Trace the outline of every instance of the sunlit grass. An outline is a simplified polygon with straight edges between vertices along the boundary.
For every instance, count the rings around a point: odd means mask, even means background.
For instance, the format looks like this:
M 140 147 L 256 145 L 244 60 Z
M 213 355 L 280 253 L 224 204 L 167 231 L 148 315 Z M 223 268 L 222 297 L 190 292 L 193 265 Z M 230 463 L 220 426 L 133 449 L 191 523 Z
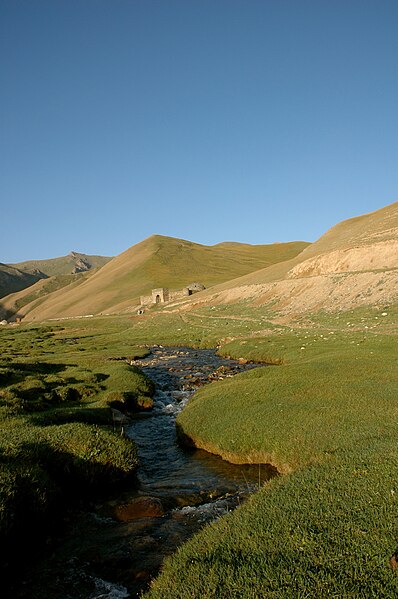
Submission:
M 8 548 L 8 558 L 2 565 L 2 571 L 10 573 L 10 564 L 39 543 L 55 520 L 59 521 L 64 511 L 76 503 L 96 494 L 104 494 L 118 484 L 134 475 L 138 463 L 134 441 L 120 435 L 120 428 L 113 432 L 111 411 L 112 393 L 127 394 L 136 401 L 137 406 L 150 402 L 154 385 L 135 367 L 126 362 L 148 353 L 147 348 L 139 348 L 118 337 L 123 330 L 118 322 L 105 322 L 88 332 L 75 326 L 73 331 L 54 325 L 43 327 L 17 327 L 2 329 L 0 335 L 0 542 Z
M 161 575 L 147 596 L 153 599 L 167 598 L 172 587 L 174 598 L 238 598 L 243 599 L 312 597 L 397 597 L 398 580 L 389 560 L 397 550 L 398 520 L 396 514 L 398 467 L 396 448 L 398 440 L 398 359 L 396 331 L 397 308 L 354 311 L 348 314 L 318 314 L 289 328 L 279 329 L 264 336 L 256 329 L 248 336 L 238 336 L 220 347 L 221 354 L 274 364 L 208 386 L 198 391 L 178 418 L 179 429 L 199 446 L 237 462 L 272 462 L 284 475 L 264 487 L 247 505 L 200 533 L 167 562 Z
M 64 454 L 81 466 L 81 453 L 90 455 L 90 444 L 73 438 L 99 423 L 109 422 L 108 393 L 133 389 L 149 397 L 148 382 L 122 360 L 145 354 L 150 344 L 215 347 L 224 355 L 272 364 L 205 387 L 198 392 L 179 417 L 179 428 L 199 445 L 235 461 L 271 461 L 284 474 L 261 489 L 250 502 L 198 535 L 167 562 L 164 572 L 148 594 L 155 599 L 173 597 L 211 598 L 382 597 L 397 597 L 397 576 L 388 562 L 397 549 L 396 484 L 398 477 L 397 447 L 398 356 L 396 339 L 398 312 L 396 305 L 336 314 L 321 313 L 297 319 L 293 324 L 281 324 L 275 315 L 244 304 L 197 309 L 190 313 L 150 313 L 144 316 L 111 317 L 70 320 L 43 326 L 0 330 L 0 343 L 5 371 L 17 364 L 53 364 L 63 368 L 52 372 L 32 372 L 18 380 L 3 380 L 10 375 L 0 369 L 0 378 L 6 386 L 33 385 L 32 378 L 47 387 L 69 386 L 89 391 L 74 402 L 60 400 L 45 409 L 10 413 L 10 405 L 1 407 L 8 440 L 12 427 L 16 435 L 15 446 L 30 447 L 27 437 L 36 439 L 35 445 L 56 443 L 56 430 L 70 436 Z M 23 472 L 8 467 L 12 452 L 4 462 L 5 516 L 20 496 L 39 514 L 45 515 L 59 488 L 45 463 L 31 460 Z

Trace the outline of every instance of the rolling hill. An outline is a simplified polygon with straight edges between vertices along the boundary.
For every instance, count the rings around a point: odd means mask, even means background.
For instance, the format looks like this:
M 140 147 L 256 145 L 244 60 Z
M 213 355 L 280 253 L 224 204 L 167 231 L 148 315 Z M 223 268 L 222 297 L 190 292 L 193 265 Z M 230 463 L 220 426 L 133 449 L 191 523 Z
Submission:
M 0 263 L 0 298 L 28 287 L 45 277 L 44 273 L 31 271 L 32 272 L 25 272 L 12 266 Z
M 365 305 L 382 305 L 391 303 L 398 300 L 398 202 L 377 211 L 344 221 L 334 226 L 312 245 L 302 242 L 254 246 L 227 241 L 210 247 L 179 239 L 155 235 L 133 246 L 107 263 L 100 270 L 88 272 L 84 278 L 69 279 L 62 289 L 53 282 L 52 287 L 41 280 L 27 290 L 5 297 L 0 303 L 0 310 L 33 320 L 90 314 L 113 313 L 137 307 L 140 296 L 149 293 L 152 288 L 163 287 L 178 289 L 194 281 L 203 282 L 207 290 L 176 303 L 176 307 L 190 309 L 203 305 L 238 303 L 244 300 L 254 305 L 268 306 L 281 317 L 289 319 L 293 315 L 314 312 L 319 310 L 334 311 Z
M 55 275 L 41 279 L 29 287 L 25 288 L 18 292 L 10 294 L 0 300 L 0 319 L 13 320 L 23 315 L 23 310 L 24 306 L 29 305 L 36 308 L 46 301 L 47 297 L 52 293 L 67 287 L 72 288 L 82 283 L 98 269 L 91 269 L 85 272 L 76 274 Z
M 108 262 L 112 258 L 100 256 L 93 256 L 75 252 L 72 252 L 67 256 L 44 260 L 34 260 L 11 264 L 4 264 L 0 263 L 0 298 L 7 296 L 25 289 L 33 285 L 40 280 L 50 277 L 58 277 L 58 280 L 46 285 L 47 293 L 55 289 L 69 284 L 72 280 L 64 277 L 85 272 L 99 268 Z M 43 286 L 38 286 L 42 291 L 43 294 Z M 2 310 L 3 315 L 6 313 Z
M 19 305 L 18 316 L 24 316 L 28 320 L 40 320 L 59 317 L 116 312 L 138 304 L 140 295 L 148 293 L 155 287 L 167 287 L 171 289 L 177 289 L 197 280 L 208 287 L 294 257 L 309 245 L 305 242 L 296 242 L 265 245 L 254 245 L 226 242 L 211 246 L 206 246 L 183 240 L 158 235 L 154 235 L 126 250 L 83 281 L 74 281 L 67 287 L 54 291 L 38 301 L 24 302 L 22 295 L 6 297 L 0 306 L 8 315 L 17 300 Z M 36 291 L 32 287 L 30 295 Z
M 331 228 L 317 241 L 310 245 L 294 258 L 257 271 L 215 287 L 202 293 L 200 301 L 205 304 L 235 303 L 245 299 L 256 305 L 272 305 L 272 309 L 284 315 L 312 312 L 322 309 L 331 311 L 347 309 L 358 306 L 390 303 L 398 300 L 398 201 L 377 211 L 344 221 Z

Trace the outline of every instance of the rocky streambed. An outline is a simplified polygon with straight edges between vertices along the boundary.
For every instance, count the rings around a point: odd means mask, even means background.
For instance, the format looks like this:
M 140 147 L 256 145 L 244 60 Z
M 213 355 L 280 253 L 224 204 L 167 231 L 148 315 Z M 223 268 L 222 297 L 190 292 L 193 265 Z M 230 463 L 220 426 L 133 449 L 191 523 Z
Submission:
M 177 443 L 175 418 L 198 387 L 211 381 L 229 377 L 255 366 L 221 358 L 212 350 L 154 347 L 147 358 L 134 362 L 157 384 L 153 411 L 139 415 L 125 427 L 125 433 L 136 441 L 139 456 L 138 483 L 135 488 L 95 506 L 76 520 L 51 556 L 46 558 L 24 582 L 19 597 L 33 598 L 44 596 L 48 599 L 111 599 L 139 597 L 159 570 L 164 559 L 205 524 L 233 509 L 275 473 L 265 466 L 235 466 L 203 451 L 184 449 Z

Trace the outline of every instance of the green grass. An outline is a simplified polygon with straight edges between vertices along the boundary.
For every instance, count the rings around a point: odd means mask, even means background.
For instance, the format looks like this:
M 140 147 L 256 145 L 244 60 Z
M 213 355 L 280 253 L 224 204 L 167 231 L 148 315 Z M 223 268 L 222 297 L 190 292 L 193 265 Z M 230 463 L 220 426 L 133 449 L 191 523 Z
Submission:
M 198 534 L 165 563 L 164 570 L 147 595 L 152 599 L 173 597 L 254 599 L 258 598 L 397 597 L 398 593 L 397 575 L 388 562 L 398 548 L 397 494 L 398 462 L 396 455 L 398 422 L 397 305 L 337 314 L 320 313 L 300 318 L 291 326 L 276 324 L 271 313 L 243 304 L 205 308 L 181 315 L 156 313 L 147 317 L 103 317 L 51 323 L 47 328 L 25 327 L 0 331 L 3 361 L 0 378 L 7 387 L 31 384 L 30 376 L 48 388 L 64 385 L 92 389 L 90 393 L 73 402 L 60 400 L 44 410 L 26 411 L 13 415 L 7 405 L 0 407 L 4 420 L 8 420 L 4 483 L 7 496 L 1 499 L 5 515 L 22 504 L 15 497 L 24 497 L 41 518 L 59 498 L 59 484 L 52 469 L 59 459 L 75 464 L 74 477 L 104 470 L 104 464 L 84 461 L 84 455 L 90 456 L 90 439 L 102 418 L 109 418 L 109 394 L 128 392 L 125 376 L 136 377 L 136 396 L 150 397 L 150 384 L 120 359 L 146 354 L 145 344 L 184 345 L 199 347 L 219 347 L 220 354 L 273 364 L 201 388 L 178 418 L 180 430 L 199 445 L 236 461 L 271 461 L 283 474 L 265 485 L 248 503 Z M 29 435 L 36 440 L 33 446 L 46 447 L 47 463 L 38 448 L 32 461 L 14 458 L 32 450 Z M 84 441 L 75 440 L 72 431 L 83 434 L 78 426 L 91 428 Z M 26 369 L 23 381 L 14 370 L 16 364 Z M 23 440 L 21 449 L 10 431 Z
M 162 573 L 145 597 L 152 599 L 169 598 L 171 588 L 173 599 L 197 598 L 206 599 L 232 599 L 363 598 L 395 598 L 398 593 L 398 575 L 389 567 L 389 560 L 397 549 L 397 482 L 398 464 L 396 450 L 396 439 L 369 440 L 367 446 L 351 451 L 338 451 L 323 464 L 306 468 L 289 475 L 274 479 L 260 490 L 248 503 L 215 524 L 206 528 L 167 560 Z
M 398 363 L 396 330 L 398 310 L 393 306 L 384 309 L 360 310 L 338 315 L 317 314 L 300 322 L 293 328 L 276 330 L 264 338 L 253 321 L 251 337 L 238 337 L 220 347 L 221 354 L 275 364 L 212 384 L 198 391 L 178 418 L 180 433 L 189 437 L 197 445 L 236 462 L 271 462 L 284 474 L 265 486 L 249 503 L 197 535 L 166 562 L 162 573 L 146 596 L 152 599 L 166 598 L 173 587 L 173 597 L 254 599 L 258 598 L 335 597 L 397 597 L 398 580 L 388 561 L 398 548 L 397 488 L 398 466 L 396 451 L 398 439 Z
M 148 353 L 147 349 L 135 347 L 122 332 L 126 329 L 117 321 L 99 324 L 97 330 L 66 330 L 60 326 L 5 328 L 0 333 L 0 542 L 8 547 L 8 559 L 2 565 L 3 574 L 11 573 L 13 564 L 39 544 L 55 520 L 59 520 L 66 509 L 95 495 L 104 494 L 125 481 L 133 479 L 138 463 L 134 442 L 113 430 L 111 413 L 112 393 L 128 396 L 130 402 L 125 408 L 135 410 L 150 407 L 154 388 L 152 382 L 126 360 L 144 356 Z
M 281 334 L 274 337 L 236 341 L 223 347 L 223 352 L 236 357 L 280 361 L 282 365 L 260 368 L 206 387 L 198 392 L 178 418 L 178 426 L 201 447 L 218 453 L 232 461 L 245 462 L 270 462 L 282 472 L 290 471 L 309 463 L 323 459 L 324 455 L 338 448 L 355 445 L 362 439 L 374 435 L 390 435 L 395 429 L 398 416 L 398 382 L 397 361 L 395 357 L 396 339 L 387 335 L 381 336 L 339 333 L 326 337 L 321 333 L 310 337 L 305 334 L 293 335 Z
M 132 479 L 138 463 L 135 445 L 130 439 L 113 433 L 110 427 L 101 427 L 84 423 L 78 423 L 74 420 L 67 424 L 43 426 L 34 423 L 28 416 L 2 418 L 0 426 L 0 544 L 7 547 L 7 557 L 0 567 L 4 579 L 13 576 L 14 566 L 21 570 L 21 559 L 25 560 L 28 554 L 36 551 L 50 530 L 57 527 L 64 513 L 78 503 L 82 504 L 90 498 L 99 496 L 125 481 Z
M 203 307 L 192 312 L 172 313 L 154 311 L 145 315 L 145 317 L 131 316 L 126 320 L 128 328 L 118 335 L 125 335 L 136 344 L 159 344 L 173 346 L 184 345 L 201 348 L 211 348 L 227 342 L 236 337 L 263 334 L 272 330 L 283 331 L 287 327 L 276 326 L 269 321 L 270 315 L 260 308 L 252 308 L 243 303 L 235 306 L 219 306 L 212 308 Z M 116 320 L 113 316 L 100 319 L 94 318 L 78 325 L 90 330 L 95 323 L 110 322 Z M 65 328 L 74 328 L 76 320 L 65 321 Z M 105 334 L 104 339 L 106 345 L 107 339 Z

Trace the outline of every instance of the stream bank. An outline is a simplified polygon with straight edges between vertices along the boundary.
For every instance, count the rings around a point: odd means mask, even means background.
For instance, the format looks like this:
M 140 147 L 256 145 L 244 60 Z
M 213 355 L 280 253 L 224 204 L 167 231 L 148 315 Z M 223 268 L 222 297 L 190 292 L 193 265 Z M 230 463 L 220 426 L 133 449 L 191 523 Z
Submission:
M 149 413 L 140 414 L 125 427 L 125 433 L 136 441 L 139 457 L 138 488 L 132 489 L 93 506 L 91 511 L 83 514 L 71 525 L 68 533 L 56 549 L 24 582 L 19 597 L 33 599 L 43 596 L 43 588 L 47 599 L 110 599 L 138 597 L 158 572 L 164 559 L 207 523 L 233 509 L 241 503 L 265 481 L 276 473 L 269 467 L 233 465 L 201 450 L 180 448 L 176 440 L 175 418 L 198 387 L 211 381 L 233 376 L 256 365 L 218 357 L 213 350 L 153 347 L 150 357 L 134 362 L 157 384 L 153 410 Z

